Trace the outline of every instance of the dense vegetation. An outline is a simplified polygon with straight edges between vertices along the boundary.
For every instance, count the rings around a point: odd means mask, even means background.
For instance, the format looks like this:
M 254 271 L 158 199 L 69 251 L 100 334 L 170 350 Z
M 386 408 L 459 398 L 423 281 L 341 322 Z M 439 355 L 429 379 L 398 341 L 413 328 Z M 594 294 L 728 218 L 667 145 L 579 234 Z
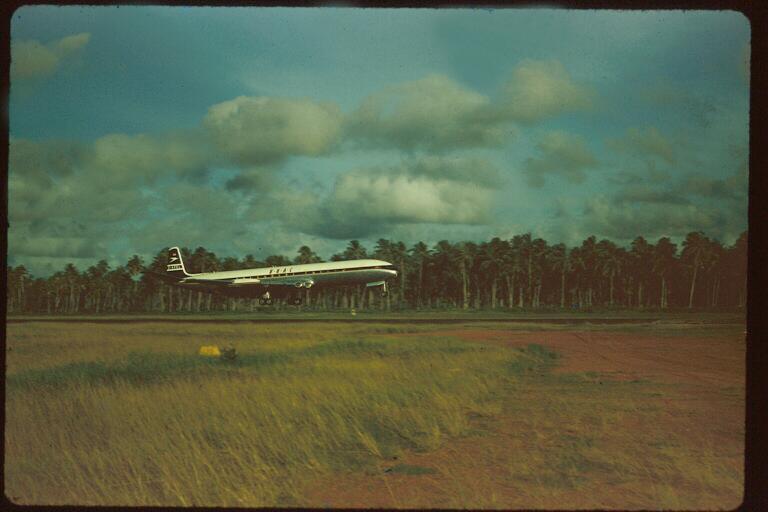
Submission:
M 371 253 L 356 240 L 351 241 L 344 252 L 334 255 L 331 261 L 372 257 L 389 261 L 401 269 L 398 278 L 392 283 L 390 295 L 384 299 L 361 286 L 308 291 L 304 308 L 323 310 L 354 307 L 360 309 L 450 308 L 571 309 L 589 310 L 596 307 L 631 309 L 654 308 L 736 309 L 744 307 L 746 299 L 747 233 L 743 233 L 732 246 L 725 246 L 699 232 L 691 232 L 683 241 L 681 250 L 665 236 L 654 244 L 638 236 L 628 249 L 592 236 L 570 249 L 563 244 L 549 245 L 545 240 L 526 234 L 514 236 L 511 240 L 494 239 L 482 243 L 441 241 L 431 248 L 420 241 L 408 249 L 404 243 L 379 239 Z M 254 308 L 256 301 L 213 295 L 171 287 L 141 273 L 146 269 L 163 272 L 168 252 L 164 247 L 148 265 L 135 255 L 125 264 L 113 269 L 103 260 L 81 273 L 72 263 L 47 278 L 33 278 L 22 265 L 8 269 L 8 311 L 12 313 L 65 313 L 209 311 Z M 318 262 L 322 260 L 308 247 L 302 246 L 293 260 L 276 254 L 259 262 L 251 254 L 240 260 L 233 257 L 221 258 L 201 246 L 193 251 L 181 248 L 189 273 Z

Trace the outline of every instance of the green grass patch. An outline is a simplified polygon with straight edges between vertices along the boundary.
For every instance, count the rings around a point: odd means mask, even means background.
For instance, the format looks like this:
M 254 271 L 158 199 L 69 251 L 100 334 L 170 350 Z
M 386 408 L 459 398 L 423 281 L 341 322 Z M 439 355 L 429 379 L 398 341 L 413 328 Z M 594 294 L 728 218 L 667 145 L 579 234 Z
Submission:
M 433 474 L 437 472 L 434 468 L 415 465 L 402 464 L 398 464 L 394 466 L 386 469 L 384 473 L 391 473 L 411 475 Z
M 178 377 L 198 378 L 217 369 L 228 370 L 236 365 L 217 358 L 205 358 L 200 356 L 139 352 L 132 352 L 124 359 L 112 363 L 90 362 L 76 362 L 50 368 L 32 370 L 7 376 L 6 383 L 11 386 L 23 386 L 33 388 L 39 386 L 60 386 L 70 384 L 107 384 L 123 381 L 132 384 L 147 384 Z M 247 361 L 252 365 L 262 365 L 275 358 L 251 358 Z M 236 366 L 242 366 L 244 362 L 239 362 Z
M 513 375 L 521 375 L 527 372 L 542 372 L 548 370 L 554 366 L 558 357 L 556 353 L 539 344 L 529 344 L 527 347 L 514 349 L 516 357 L 512 358 L 507 365 L 507 371 Z

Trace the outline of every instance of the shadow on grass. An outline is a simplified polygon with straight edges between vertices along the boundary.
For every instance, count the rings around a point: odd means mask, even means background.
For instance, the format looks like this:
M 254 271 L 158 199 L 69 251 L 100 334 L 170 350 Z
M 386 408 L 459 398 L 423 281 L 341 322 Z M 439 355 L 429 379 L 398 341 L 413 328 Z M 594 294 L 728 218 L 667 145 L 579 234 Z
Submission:
M 232 371 L 244 367 L 262 367 L 285 362 L 291 358 L 287 355 L 280 353 L 249 354 L 232 361 L 216 358 L 208 358 L 195 355 L 181 355 L 162 353 L 132 352 L 124 359 L 111 364 L 96 362 L 77 362 L 50 368 L 31 370 L 7 377 L 6 384 L 13 386 L 29 387 L 46 386 L 58 386 L 69 383 L 82 383 L 105 384 L 122 381 L 137 385 L 146 384 L 181 376 L 198 377 L 224 371 Z
M 43 386 L 58 386 L 69 383 L 111 383 L 122 381 L 137 385 L 147 384 L 178 377 L 196 378 L 216 374 L 232 374 L 242 369 L 263 369 L 307 359 L 331 357 L 367 358 L 378 357 L 408 359 L 414 356 L 431 353 L 454 354 L 480 350 L 484 348 L 456 340 L 436 339 L 423 339 L 415 343 L 411 340 L 395 339 L 389 340 L 344 339 L 327 342 L 296 350 L 265 351 L 240 354 L 233 360 L 203 357 L 196 354 L 182 354 L 143 352 L 132 352 L 124 359 L 112 363 L 92 362 L 75 362 L 50 368 L 30 370 L 7 377 L 6 384 L 12 386 L 32 387 Z

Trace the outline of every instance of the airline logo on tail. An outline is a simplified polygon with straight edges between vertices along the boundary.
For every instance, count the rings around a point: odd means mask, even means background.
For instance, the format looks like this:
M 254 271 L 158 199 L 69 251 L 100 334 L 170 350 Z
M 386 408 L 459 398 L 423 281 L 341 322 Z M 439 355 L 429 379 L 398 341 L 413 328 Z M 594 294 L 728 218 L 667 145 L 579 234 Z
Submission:
M 166 270 L 168 272 L 174 272 L 178 271 L 185 272 L 185 271 L 178 248 L 174 247 L 169 250 L 168 262 Z

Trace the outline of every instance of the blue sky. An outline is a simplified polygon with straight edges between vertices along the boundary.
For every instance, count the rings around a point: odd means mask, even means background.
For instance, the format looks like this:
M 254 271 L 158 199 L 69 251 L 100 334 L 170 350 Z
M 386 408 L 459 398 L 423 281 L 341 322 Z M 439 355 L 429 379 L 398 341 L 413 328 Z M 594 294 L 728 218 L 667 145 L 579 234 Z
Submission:
M 379 237 L 405 241 L 480 240 L 526 232 L 572 245 L 591 234 L 625 244 L 639 234 L 653 241 L 664 235 L 677 240 L 696 229 L 730 244 L 746 227 L 749 88 L 748 84 L 749 22 L 741 14 L 727 11 L 576 11 L 545 9 L 434 9 L 114 7 L 30 6 L 17 10 L 12 20 L 9 193 L 9 260 L 43 276 L 71 261 L 84 268 L 102 258 L 117 265 L 136 253 L 148 258 L 166 245 L 204 246 L 223 256 L 292 254 L 305 243 L 326 259 L 356 237 L 370 248 Z

